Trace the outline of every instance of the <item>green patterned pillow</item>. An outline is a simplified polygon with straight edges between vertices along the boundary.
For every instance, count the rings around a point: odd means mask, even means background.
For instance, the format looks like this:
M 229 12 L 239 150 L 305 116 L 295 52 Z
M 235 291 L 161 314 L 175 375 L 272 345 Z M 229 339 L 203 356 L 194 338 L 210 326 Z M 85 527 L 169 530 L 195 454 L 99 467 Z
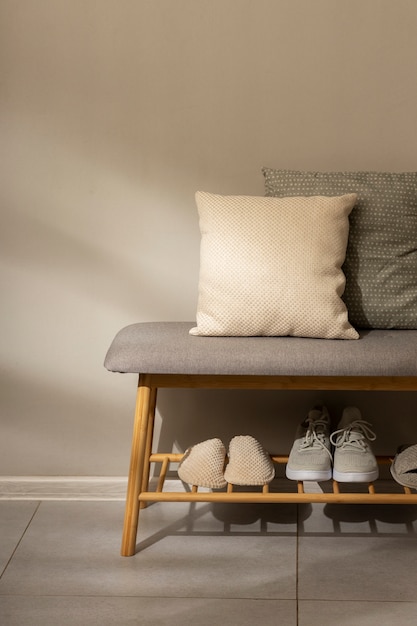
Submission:
M 349 241 L 343 270 L 346 276 L 346 287 L 343 297 L 349 312 L 349 321 L 354 327 L 387 329 L 392 328 L 417 329 L 417 172 L 396 173 L 374 172 L 308 172 L 263 168 L 266 196 L 286 197 L 291 196 L 315 196 L 320 195 L 337 196 L 356 192 L 358 200 L 349 217 L 350 224 Z

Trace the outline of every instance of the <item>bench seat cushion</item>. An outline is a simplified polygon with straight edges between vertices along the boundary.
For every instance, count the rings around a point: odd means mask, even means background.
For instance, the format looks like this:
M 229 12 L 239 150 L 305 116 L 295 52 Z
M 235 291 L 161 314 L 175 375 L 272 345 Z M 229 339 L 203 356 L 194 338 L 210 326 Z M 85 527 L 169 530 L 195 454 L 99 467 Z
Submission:
M 159 374 L 298 376 L 417 376 L 417 330 L 361 330 L 359 340 L 351 341 L 290 337 L 198 337 L 188 334 L 193 322 L 151 322 L 133 324 L 121 329 L 112 342 L 105 359 L 105 367 L 110 371 L 124 373 Z

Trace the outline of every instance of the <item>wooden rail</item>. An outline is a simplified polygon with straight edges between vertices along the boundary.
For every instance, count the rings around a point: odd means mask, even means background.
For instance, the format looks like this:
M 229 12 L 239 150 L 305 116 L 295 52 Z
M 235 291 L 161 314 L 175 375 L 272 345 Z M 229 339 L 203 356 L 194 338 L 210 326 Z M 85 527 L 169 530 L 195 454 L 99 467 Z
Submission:
M 217 491 L 200 490 L 197 486 L 193 485 L 190 491 L 164 491 L 165 480 L 171 463 L 179 463 L 184 455 L 173 453 L 155 453 L 150 456 L 150 463 L 161 463 L 161 469 L 155 491 L 145 491 L 139 494 L 139 502 L 224 502 L 247 503 L 348 503 L 357 504 L 361 503 L 386 504 L 417 504 L 417 492 L 406 487 L 402 487 L 392 481 L 398 491 L 394 493 L 390 492 L 379 491 L 380 482 L 366 484 L 360 483 L 356 485 L 349 483 L 349 490 L 344 492 L 345 486 L 335 481 L 328 481 L 322 484 L 328 487 L 328 491 L 313 492 L 305 491 L 305 483 L 287 480 L 287 486 L 294 491 L 273 491 L 273 484 L 251 489 L 235 488 L 232 484 L 228 484 L 225 490 Z M 278 465 L 287 463 L 288 455 L 271 455 L 272 462 Z M 377 456 L 378 465 L 386 465 L 391 463 L 391 456 Z M 387 484 L 381 481 L 381 487 Z

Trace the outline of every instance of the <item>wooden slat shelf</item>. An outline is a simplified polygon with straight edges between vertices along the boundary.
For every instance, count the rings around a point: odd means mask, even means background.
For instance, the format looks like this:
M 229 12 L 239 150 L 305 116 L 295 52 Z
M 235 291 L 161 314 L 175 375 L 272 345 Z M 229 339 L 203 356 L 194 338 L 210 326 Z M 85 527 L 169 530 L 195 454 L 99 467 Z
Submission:
M 160 463 L 162 467 L 155 491 L 144 491 L 139 494 L 140 503 L 153 502 L 221 502 L 248 503 L 343 503 L 359 504 L 361 503 L 372 504 L 417 504 L 417 491 L 402 486 L 393 481 L 392 482 L 397 491 L 393 492 L 379 491 L 379 487 L 386 488 L 386 481 L 367 484 L 339 483 L 335 481 L 328 481 L 322 484 L 327 490 L 316 492 L 305 491 L 304 482 L 286 481 L 290 491 L 275 491 L 273 483 L 260 487 L 248 488 L 236 487 L 230 484 L 223 490 L 213 491 L 201 490 L 196 486 L 191 486 L 191 491 L 163 491 L 165 479 L 171 463 L 179 463 L 183 455 L 171 453 L 158 453 L 150 455 L 149 462 L 154 463 Z M 278 465 L 285 464 L 289 457 L 285 455 L 271 455 L 272 461 Z M 377 456 L 378 465 L 387 465 L 391 463 L 391 457 L 385 456 Z

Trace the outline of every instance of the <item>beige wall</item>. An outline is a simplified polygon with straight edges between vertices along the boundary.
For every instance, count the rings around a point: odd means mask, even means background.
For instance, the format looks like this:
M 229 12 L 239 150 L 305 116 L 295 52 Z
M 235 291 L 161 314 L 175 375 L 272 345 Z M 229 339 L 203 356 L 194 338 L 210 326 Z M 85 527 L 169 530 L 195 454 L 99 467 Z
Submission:
M 126 474 L 136 377 L 110 374 L 101 367 L 109 342 L 120 327 L 137 321 L 194 319 L 197 292 L 199 232 L 193 193 L 198 189 L 222 193 L 263 194 L 261 167 L 336 169 L 416 170 L 417 145 L 417 4 L 415 0 L 0 0 L 2 163 L 0 253 L 1 306 L 0 385 L 0 475 L 117 475 Z M 160 396 L 163 446 L 183 447 L 199 437 L 253 432 L 272 448 L 275 438 L 287 446 L 299 417 L 315 398 L 314 394 L 218 394 L 210 410 L 205 392 L 166 392 Z M 382 447 L 413 435 L 413 405 L 409 394 L 399 410 L 396 397 L 329 394 L 324 398 L 334 410 L 349 402 L 357 402 L 377 425 Z M 199 431 L 193 421 L 198 412 L 208 419 L 208 431 Z M 178 430 L 174 426 L 174 409 L 178 417 Z M 273 436 L 266 434 L 273 419 Z

